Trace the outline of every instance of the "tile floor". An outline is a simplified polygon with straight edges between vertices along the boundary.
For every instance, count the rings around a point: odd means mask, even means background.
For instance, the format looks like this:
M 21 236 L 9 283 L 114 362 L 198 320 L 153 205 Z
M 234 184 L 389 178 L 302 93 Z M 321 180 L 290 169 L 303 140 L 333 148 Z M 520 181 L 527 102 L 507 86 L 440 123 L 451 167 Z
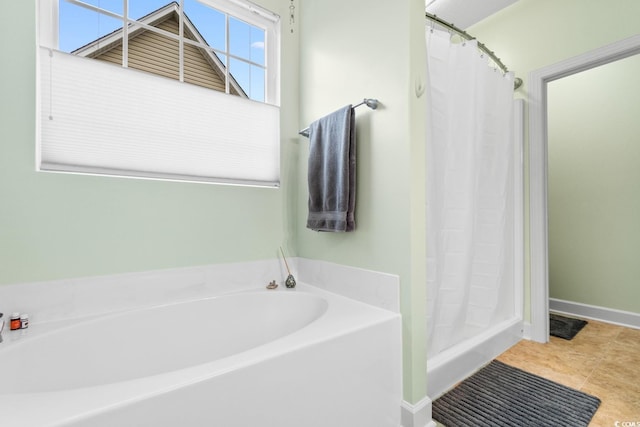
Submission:
M 497 359 L 510 365 L 557 382 L 600 398 L 602 402 L 590 425 L 594 427 L 621 427 L 640 426 L 640 330 L 632 329 L 588 319 L 588 323 L 571 341 L 550 336 L 550 343 L 544 344 L 523 340 L 502 354 Z
M 497 359 L 510 365 L 598 397 L 602 402 L 591 422 L 589 427 L 640 427 L 640 330 L 628 328 L 587 319 L 589 323 L 570 341 L 550 336 L 550 343 L 544 344 L 523 340 L 502 354 Z

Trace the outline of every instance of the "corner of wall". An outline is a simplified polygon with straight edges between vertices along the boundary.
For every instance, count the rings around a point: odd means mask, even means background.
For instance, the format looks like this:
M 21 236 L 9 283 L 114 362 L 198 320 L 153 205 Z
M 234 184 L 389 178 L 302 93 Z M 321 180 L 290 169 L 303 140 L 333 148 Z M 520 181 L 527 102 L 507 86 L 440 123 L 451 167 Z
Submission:
M 427 397 L 426 397 L 414 405 L 413 405 L 405 401 L 402 402 L 401 407 L 401 427 L 437 427 L 436 423 L 432 419 L 432 401 Z

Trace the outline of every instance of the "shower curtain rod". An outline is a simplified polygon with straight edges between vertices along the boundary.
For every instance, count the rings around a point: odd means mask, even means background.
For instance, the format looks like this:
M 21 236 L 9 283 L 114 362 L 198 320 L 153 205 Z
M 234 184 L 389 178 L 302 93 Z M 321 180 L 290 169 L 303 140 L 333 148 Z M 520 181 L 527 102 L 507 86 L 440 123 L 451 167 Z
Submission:
M 477 40 L 478 48 L 489 56 L 492 60 L 504 73 L 508 73 L 508 69 L 497 56 L 482 43 L 465 31 L 446 21 L 436 16 L 436 15 L 425 12 L 425 17 L 430 20 L 456 33 L 466 40 Z M 519 88 L 523 83 L 522 79 L 515 77 L 514 80 L 514 90 Z
M 376 99 L 370 98 L 364 98 L 363 101 L 351 107 L 354 109 L 362 105 L 365 105 L 370 108 L 374 110 L 378 108 L 380 102 Z M 299 134 L 308 138 L 310 134 L 310 128 L 308 127 L 298 132 L 300 133 Z

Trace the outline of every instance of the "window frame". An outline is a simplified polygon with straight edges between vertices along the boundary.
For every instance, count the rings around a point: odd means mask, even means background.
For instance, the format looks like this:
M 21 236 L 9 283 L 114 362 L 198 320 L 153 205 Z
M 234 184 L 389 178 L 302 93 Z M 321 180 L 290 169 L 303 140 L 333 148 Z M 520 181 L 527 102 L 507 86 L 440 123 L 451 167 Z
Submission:
M 279 187 L 280 183 L 280 62 L 281 26 L 280 16 L 244 0 L 197 0 L 202 3 L 228 15 L 225 19 L 232 17 L 264 31 L 265 55 L 265 101 L 235 96 L 227 93 L 147 73 L 136 69 L 105 63 L 59 51 L 58 22 L 58 0 L 38 0 L 36 20 L 38 52 L 37 64 L 36 171 L 111 176 L 131 178 L 266 187 Z M 155 100 L 157 93 L 171 93 L 175 101 L 188 94 L 186 103 L 196 91 L 198 102 L 188 104 L 200 110 L 185 110 L 181 118 L 167 117 L 167 114 L 176 114 L 177 105 L 156 103 L 148 110 L 161 118 L 150 120 L 137 118 L 137 113 L 128 115 L 126 122 L 118 121 L 116 125 L 119 129 L 103 138 L 92 140 L 93 120 L 80 127 L 74 127 L 77 110 L 85 117 L 101 117 L 103 109 L 96 113 L 91 104 L 87 110 L 76 106 L 74 100 L 60 105 L 67 95 L 76 96 L 77 80 L 71 81 L 73 86 L 56 86 L 64 92 L 51 91 L 51 85 L 61 76 L 69 76 L 76 72 L 76 66 L 67 69 L 68 74 L 52 73 L 51 63 L 60 55 L 82 62 L 87 61 L 101 68 L 86 72 L 87 80 L 96 79 L 99 74 L 111 82 L 111 75 L 132 76 L 120 81 L 123 85 L 115 105 L 139 92 L 146 93 L 140 100 Z M 121 147 L 128 143 L 138 146 L 139 141 L 147 149 L 139 159 L 144 162 L 130 167 L 120 167 L 132 159 Z M 166 147 L 171 152 L 180 151 L 180 157 L 160 169 L 146 169 L 147 165 L 158 168 L 154 154 L 167 155 Z M 151 131 L 148 138 L 135 140 L 135 134 L 122 135 L 126 130 L 142 124 Z M 176 134 L 178 129 L 165 127 L 168 122 L 192 125 L 197 137 L 191 141 L 192 133 Z M 97 161 L 90 157 L 107 146 L 116 148 L 108 153 L 109 159 Z M 165 88 L 150 95 L 142 86 Z M 206 140 L 207 152 L 193 151 L 198 143 L 202 147 Z M 58 109 L 53 113 L 55 105 L 50 99 L 58 92 Z M 147 74 L 143 85 L 131 86 L 140 80 L 141 73 Z M 72 147 L 76 156 L 67 157 L 68 147 Z M 217 120 L 208 119 L 205 112 L 210 112 Z M 226 175 L 231 165 L 236 165 L 234 171 Z M 220 171 L 216 169 L 221 162 L 225 162 Z M 225 66 L 227 74 L 230 63 L 228 59 Z M 170 133 L 158 136 L 157 131 Z M 78 68 L 79 73 L 84 73 L 83 66 Z M 174 164 L 185 164 L 189 166 L 184 168 Z M 91 101 L 91 93 L 84 98 Z M 246 127 L 247 120 L 254 125 Z
M 184 14 L 180 12 L 180 34 L 177 35 L 149 25 L 130 19 L 126 15 L 128 0 L 123 0 L 125 17 L 119 17 L 125 23 L 143 27 L 147 30 L 178 41 L 180 48 L 179 64 L 180 74 L 179 82 L 184 82 L 183 47 L 185 43 L 196 47 L 227 56 L 227 63 L 225 67 L 225 83 L 226 93 L 229 93 L 229 71 L 232 58 L 248 64 L 263 67 L 265 71 L 265 83 L 264 103 L 280 106 L 280 45 L 281 35 L 278 15 L 251 2 L 244 0 L 196 0 L 204 5 L 212 8 L 226 15 L 226 29 L 227 33 L 224 52 L 207 45 L 182 37 L 183 20 Z M 264 31 L 265 38 L 264 42 L 265 62 L 264 66 L 234 55 L 229 52 L 229 17 L 232 17 Z M 37 37 L 39 46 L 59 50 L 59 2 L 64 0 L 39 0 L 38 27 Z M 124 25 L 123 46 L 123 67 L 128 69 L 126 52 L 128 40 L 127 34 L 128 25 Z M 183 10 L 184 0 L 175 0 L 179 7 L 179 11 Z M 84 3 L 80 0 L 68 0 L 73 4 Z M 114 17 L 118 15 L 105 11 L 105 15 Z M 95 6 L 89 5 L 89 9 L 97 10 Z

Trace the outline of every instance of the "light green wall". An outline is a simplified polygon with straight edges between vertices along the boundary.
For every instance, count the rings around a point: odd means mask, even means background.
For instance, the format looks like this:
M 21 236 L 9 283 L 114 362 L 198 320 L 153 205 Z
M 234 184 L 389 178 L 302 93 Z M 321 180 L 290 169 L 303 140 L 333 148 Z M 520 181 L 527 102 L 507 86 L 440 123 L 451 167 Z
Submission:
M 35 0 L 3 2 L 3 12 L 7 18 L 0 28 L 0 57 L 4 58 L 0 78 L 0 284 L 106 274 L 215 263 L 274 258 L 280 245 L 292 245 L 293 222 L 286 196 L 293 193 L 289 158 L 293 147 L 291 138 L 297 126 L 298 46 L 297 35 L 283 30 L 281 131 L 282 135 L 283 185 L 282 189 L 264 189 L 35 172 L 34 152 L 35 142 L 35 87 L 36 75 Z M 288 2 L 281 0 L 263 0 L 258 2 L 284 17 L 288 16 Z
M 300 26 L 301 39 L 300 60 L 301 89 L 300 94 L 301 127 L 349 103 L 356 103 L 366 97 L 379 98 L 382 107 L 374 111 L 361 107 L 356 111 L 357 133 L 357 172 L 356 231 L 352 233 L 319 233 L 306 229 L 307 186 L 302 184 L 298 195 L 297 244 L 299 256 L 396 274 L 400 275 L 404 350 L 404 399 L 414 403 L 426 395 L 425 273 L 424 160 L 424 102 L 415 95 L 415 85 L 425 81 L 424 28 L 424 2 L 420 0 L 399 0 L 391 2 L 360 0 L 304 0 L 301 7 Z M 308 140 L 301 138 L 299 142 L 299 181 L 306 184 Z
M 597 48 L 640 33 L 640 2 L 633 0 L 613 0 L 607 3 L 605 12 L 601 3 L 593 1 L 575 0 L 520 0 L 513 5 L 469 28 L 468 32 L 477 38 L 495 52 L 508 67 L 524 80 L 524 85 L 516 93 L 517 97 L 527 98 L 527 79 L 530 72 Z M 529 242 L 528 163 L 528 137 L 525 133 L 525 242 Z M 525 250 L 525 318 L 530 319 L 530 306 L 529 291 L 530 287 L 529 248 L 527 243 Z
M 405 0 L 390 2 L 297 0 L 293 33 L 289 30 L 289 0 L 261 0 L 256 2 L 279 14 L 282 18 L 282 100 L 281 105 L 282 187 L 278 190 L 34 172 L 36 51 L 35 24 L 35 1 L 7 2 L 3 12 L 10 17 L 0 29 L 0 56 L 11 59 L 11 66 L 4 66 L 0 72 L 0 284 L 55 279 L 277 257 L 280 244 L 294 255 L 397 274 L 401 277 L 401 307 L 403 318 L 405 400 L 416 402 L 426 396 L 425 300 L 424 141 L 424 101 L 414 93 L 425 81 L 423 1 Z M 315 233 L 306 229 L 306 165 L 309 141 L 298 137 L 297 131 L 311 121 L 347 103 L 357 102 L 364 97 L 377 97 L 383 105 L 375 112 L 362 107 L 358 111 L 358 167 L 357 232 L 346 234 Z
M 548 156 L 549 178 L 548 202 L 549 228 L 549 297 L 634 312 L 639 312 L 637 303 L 640 299 L 638 249 L 640 242 L 640 128 L 638 100 L 640 96 L 640 55 L 625 59 L 552 82 L 548 84 Z

